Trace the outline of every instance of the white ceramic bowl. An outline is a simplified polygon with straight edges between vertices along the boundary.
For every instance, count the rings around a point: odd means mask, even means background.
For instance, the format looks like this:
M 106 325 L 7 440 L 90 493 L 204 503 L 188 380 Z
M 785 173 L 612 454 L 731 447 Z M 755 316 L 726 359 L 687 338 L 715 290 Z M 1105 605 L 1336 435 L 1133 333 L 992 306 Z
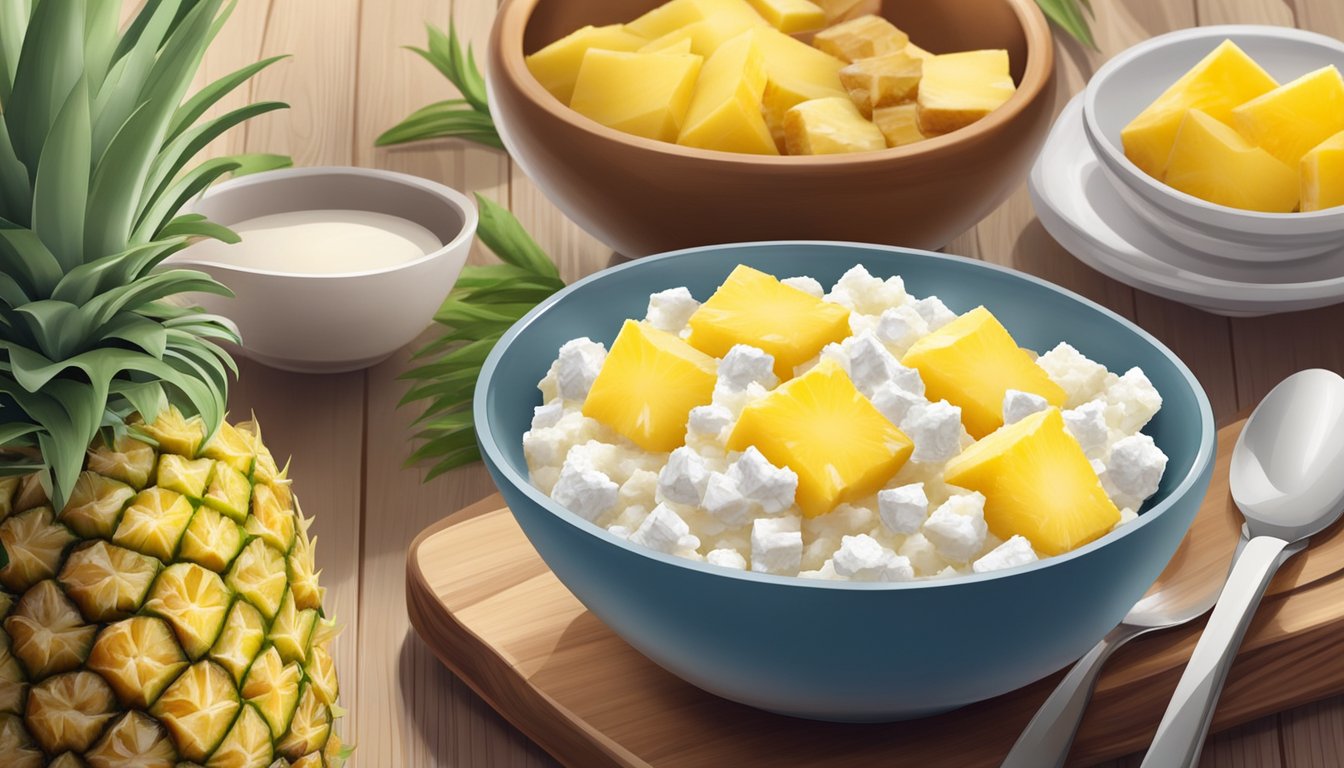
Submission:
M 192 301 L 235 322 L 242 334 L 244 355 L 276 368 L 305 373 L 331 373 L 361 369 L 381 361 L 417 337 L 427 327 L 463 268 L 478 224 L 477 208 L 466 196 L 446 186 L 419 177 L 381 170 L 346 167 L 315 167 L 258 173 L 212 187 L 190 210 L 226 226 L 263 215 L 318 209 L 362 210 L 401 217 L 429 229 L 444 245 L 420 258 L 386 268 L 335 274 L 305 274 L 244 268 L 194 254 L 191 248 L 174 255 L 168 263 L 205 271 L 235 292 L 233 298 L 202 294 L 191 296 Z
M 1154 37 L 1114 57 L 1092 77 L 1084 93 L 1084 122 L 1086 135 L 1108 178 L 1137 214 L 1176 241 L 1210 255 L 1224 258 L 1265 262 L 1309 258 L 1344 246 L 1344 207 L 1304 213 L 1274 214 L 1243 210 L 1211 203 L 1173 189 L 1140 169 L 1125 156 L 1120 137 L 1123 128 L 1185 72 L 1226 39 L 1231 39 L 1281 83 L 1332 63 L 1344 71 L 1344 42 L 1319 34 L 1288 28 L 1251 25 L 1229 25 L 1186 29 Z

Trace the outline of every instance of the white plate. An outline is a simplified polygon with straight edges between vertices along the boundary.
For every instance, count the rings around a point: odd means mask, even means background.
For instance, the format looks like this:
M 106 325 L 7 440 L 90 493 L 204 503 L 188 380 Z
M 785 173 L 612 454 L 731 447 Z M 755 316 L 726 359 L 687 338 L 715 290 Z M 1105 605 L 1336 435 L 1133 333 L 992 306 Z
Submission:
M 1084 134 L 1081 97 L 1075 97 L 1059 116 L 1029 176 L 1029 190 L 1037 214 L 1046 230 L 1078 259 L 1106 275 L 1144 291 L 1222 315 L 1253 316 L 1314 308 L 1344 302 L 1344 248 L 1308 259 L 1266 265 L 1234 262 L 1209 256 L 1171 240 L 1133 213 L 1105 176 Z

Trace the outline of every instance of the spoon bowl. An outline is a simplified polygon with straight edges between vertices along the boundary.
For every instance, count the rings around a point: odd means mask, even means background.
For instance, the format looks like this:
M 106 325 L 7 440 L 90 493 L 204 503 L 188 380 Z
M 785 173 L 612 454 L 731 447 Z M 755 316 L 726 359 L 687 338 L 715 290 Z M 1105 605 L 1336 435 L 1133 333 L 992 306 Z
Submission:
M 1253 536 L 1266 535 L 1292 540 L 1316 534 L 1337 520 L 1344 509 L 1344 378 L 1327 370 L 1313 369 L 1296 374 L 1277 386 L 1250 418 L 1237 443 L 1230 472 L 1231 493 Z

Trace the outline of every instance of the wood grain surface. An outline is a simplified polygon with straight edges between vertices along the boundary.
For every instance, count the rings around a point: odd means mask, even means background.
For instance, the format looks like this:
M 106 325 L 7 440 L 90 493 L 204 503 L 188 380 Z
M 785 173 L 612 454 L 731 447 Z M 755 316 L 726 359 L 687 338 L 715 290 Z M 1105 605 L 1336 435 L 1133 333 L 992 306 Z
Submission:
M 318 516 L 319 555 L 331 605 L 347 626 L 337 652 L 345 705 L 344 735 L 359 745 L 353 765 L 395 768 L 427 766 L 547 766 L 554 762 L 443 668 L 408 626 L 403 597 L 406 548 L 419 531 L 492 491 L 484 469 L 473 465 L 421 485 L 422 469 L 403 469 L 413 413 L 394 407 L 405 387 L 398 379 L 409 353 L 405 351 L 370 371 L 330 378 L 277 373 L 247 362 L 230 400 L 235 418 L 255 410 L 277 454 L 294 456 L 293 476 L 307 512 Z M 495 0 L 239 0 L 236 12 L 203 62 L 203 82 L 273 52 L 294 54 L 216 108 L 234 108 L 248 98 L 288 100 L 291 110 L 266 116 L 217 140 L 212 150 L 290 152 L 300 164 L 357 164 L 411 172 L 506 202 L 572 279 L 608 265 L 613 254 L 566 220 L 503 154 L 450 141 L 375 150 L 373 138 L 416 107 L 453 95 L 440 76 L 401 46 L 425 44 L 424 23 L 444 26 L 455 17 L 465 40 L 482 44 L 495 10 Z M 949 246 L 948 251 L 1016 267 L 1076 290 L 1139 322 L 1178 352 L 1200 378 L 1222 420 L 1252 405 L 1288 373 L 1313 365 L 1344 372 L 1344 307 L 1267 318 L 1227 320 L 1136 291 L 1082 266 L 1055 243 L 1035 219 L 1023 187 L 1009 201 Z M 1099 51 L 1089 51 L 1063 39 L 1057 43 L 1057 111 L 1105 59 L 1148 36 L 1190 25 L 1232 22 L 1295 25 L 1344 39 L 1344 3 L 1339 0 L 1094 0 Z M 1253 721 L 1217 736 L 1203 756 L 1205 766 L 1344 766 L 1344 697 Z M 479 248 L 474 260 L 490 260 Z M 1132 757 L 1113 765 L 1137 765 Z
M 593 617 L 547 568 L 496 494 L 430 527 L 411 544 L 407 566 L 407 600 L 413 625 L 443 660 L 528 734 L 570 765 L 650 768 L 885 765 L 930 768 L 993 768 L 1061 676 L 943 716 L 887 725 L 858 726 L 808 722 L 753 710 L 701 692 L 648 662 Z M 1337 526 L 1318 537 L 1297 570 L 1279 572 L 1242 646 L 1213 723 L 1214 731 L 1344 690 L 1344 665 L 1314 663 L 1338 655 L 1344 642 L 1344 581 L 1332 578 L 1344 565 L 1344 528 Z M 1203 621 L 1134 641 L 1107 664 L 1076 741 L 1069 765 L 1084 766 L 1143 747 L 1149 740 L 1203 627 Z M 1238 537 L 1241 519 L 1230 499 L 1226 472 L 1241 423 L 1223 429 L 1213 483 L 1191 531 L 1153 590 L 1176 602 L 1222 584 Z

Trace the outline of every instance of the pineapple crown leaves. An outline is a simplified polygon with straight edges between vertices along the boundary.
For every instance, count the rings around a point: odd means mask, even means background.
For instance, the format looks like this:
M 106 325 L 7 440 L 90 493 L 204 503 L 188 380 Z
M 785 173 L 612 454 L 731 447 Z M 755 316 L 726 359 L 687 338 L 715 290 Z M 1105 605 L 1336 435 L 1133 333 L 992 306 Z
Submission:
M 120 0 L 6 0 L 0 4 L 0 476 L 41 471 L 56 509 L 62 506 L 81 469 L 88 444 L 101 433 L 108 441 L 126 432 L 126 418 L 137 412 L 150 422 L 170 403 L 189 415 L 199 415 L 212 433 L 223 417 L 229 376 L 238 371 L 219 341 L 238 341 L 231 323 L 174 299 L 185 291 L 228 295 L 228 290 L 203 272 L 171 268 L 163 262 L 197 236 L 236 241 L 234 234 L 196 214 L 179 214 L 180 208 L 221 176 L 285 165 L 288 159 L 267 155 L 244 155 L 212 159 L 191 167 L 192 158 L 217 136 L 247 119 L 286 106 L 275 101 L 252 104 L 210 119 L 201 119 L 211 106 L 277 58 L 256 62 L 185 97 L 205 52 L 235 5 L 221 0 L 149 0 L 123 31 L 118 30 Z
M 455 137 L 503 151 L 504 146 L 496 130 L 489 108 L 485 81 L 479 70 L 471 46 L 464 53 L 453 22 L 446 33 L 427 24 L 428 49 L 406 46 L 430 63 L 458 90 L 462 98 L 446 100 L 430 104 L 414 112 L 378 137 L 375 142 L 376 146 L 388 146 L 436 138 Z
M 418 364 L 401 377 L 414 382 L 400 404 L 423 402 L 425 409 L 415 422 L 420 443 L 407 462 L 433 461 L 425 481 L 449 470 L 479 459 L 471 407 L 475 385 L 485 359 L 508 328 L 543 300 L 565 286 L 557 268 L 508 210 L 478 193 L 479 221 L 477 236 L 503 263 L 465 267 L 454 287 L 434 319 L 445 332 L 413 355 Z

